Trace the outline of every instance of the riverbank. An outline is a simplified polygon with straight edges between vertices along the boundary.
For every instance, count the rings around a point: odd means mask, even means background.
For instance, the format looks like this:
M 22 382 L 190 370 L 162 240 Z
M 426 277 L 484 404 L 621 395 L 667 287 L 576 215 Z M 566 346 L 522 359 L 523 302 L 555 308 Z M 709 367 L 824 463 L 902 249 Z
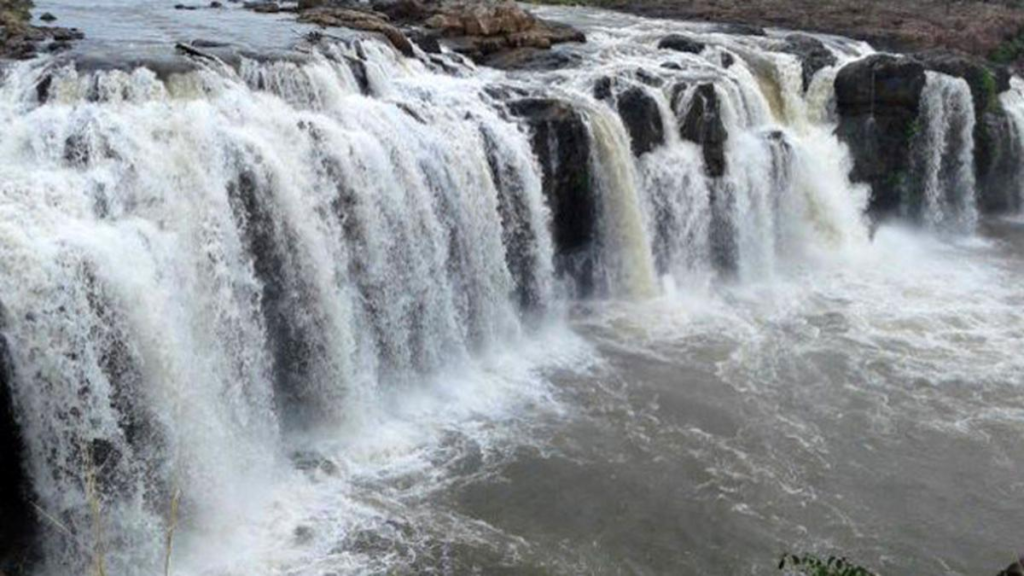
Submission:
M 884 0 L 724 0 L 568 0 L 557 3 L 590 5 L 650 17 L 684 20 L 733 23 L 757 26 L 767 26 L 835 34 L 867 41 L 877 48 L 895 51 L 912 52 L 936 49 L 954 50 L 1006 64 L 1021 62 L 1024 54 L 1024 9 L 994 3 L 977 1 L 953 2 L 937 0 L 904 0 L 896 2 Z

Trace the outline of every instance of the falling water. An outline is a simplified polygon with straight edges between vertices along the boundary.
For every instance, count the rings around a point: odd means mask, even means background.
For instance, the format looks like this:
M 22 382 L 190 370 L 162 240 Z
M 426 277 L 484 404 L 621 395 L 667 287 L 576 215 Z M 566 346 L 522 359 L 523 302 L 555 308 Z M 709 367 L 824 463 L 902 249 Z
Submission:
M 920 182 L 922 197 L 921 215 L 926 225 L 936 229 L 944 229 L 959 232 L 971 232 L 977 224 L 977 212 L 973 153 L 974 149 L 973 135 L 975 123 L 973 102 L 969 87 L 965 80 L 927 71 L 927 81 L 921 96 L 921 109 L 914 141 L 915 153 L 915 176 Z
M 559 276 L 552 204 L 528 122 L 510 115 L 508 104 L 522 97 L 569 102 L 585 123 L 589 158 L 578 166 L 559 167 L 593 184 L 586 191 L 600 208 L 593 247 L 604 300 L 644 300 L 681 291 L 707 292 L 723 283 L 757 284 L 781 272 L 868 247 L 867 188 L 850 182 L 850 156 L 835 136 L 831 86 L 837 66 L 820 69 L 805 90 L 797 57 L 773 50 L 775 40 L 690 31 L 709 46 L 696 55 L 656 48 L 663 29 L 597 30 L 579 68 L 506 74 L 473 66 L 453 56 L 404 58 L 374 39 L 322 44 L 300 58 L 201 63 L 188 72 L 157 73 L 146 68 L 98 71 L 47 58 L 7 68 L 0 98 L 0 291 L 13 370 L 13 402 L 27 447 L 32 496 L 45 520 L 42 574 L 87 573 L 100 557 L 108 574 L 155 574 L 165 560 L 171 508 L 180 501 L 181 536 L 193 550 L 206 550 L 265 529 L 263 544 L 298 529 L 282 519 L 281 502 L 331 502 L 301 520 L 323 530 L 303 536 L 307 549 L 254 555 L 182 554 L 192 574 L 288 573 L 301 559 L 349 574 L 394 558 L 336 548 L 357 539 L 362 520 L 396 540 L 413 530 L 381 518 L 407 504 L 414 487 L 445 485 L 448 467 L 469 466 L 455 458 L 437 465 L 452 439 L 485 446 L 492 432 L 479 414 L 502 403 L 480 389 L 515 387 L 530 408 L 551 400 L 550 389 L 525 393 L 535 371 L 493 359 L 526 348 L 550 326 L 563 329 L 572 279 Z M 915 149 L 924 218 L 930 227 L 970 232 L 977 222 L 972 164 L 974 115 L 966 82 L 929 72 Z M 613 104 L 629 89 L 653 103 L 646 127 L 659 135 L 644 151 L 635 146 L 636 131 Z M 404 489 L 351 496 L 372 483 L 359 467 L 399 476 Z M 1017 83 L 1003 99 L 1024 143 L 1024 101 Z M 463 423 L 412 427 L 435 403 L 440 411 L 466 415 Z M 445 390 L 432 405 L 430 386 L 464 380 L 481 384 L 471 392 Z M 863 55 L 862 48 L 829 42 L 841 63 Z M 418 458 L 425 464 L 408 482 L 401 467 Z M 371 447 L 352 439 L 369 430 L 378 436 Z M 253 556 L 243 568 L 223 568 L 240 556 Z M 421 447 L 436 436 L 441 457 Z M 595 89 L 611 77 L 608 96 Z

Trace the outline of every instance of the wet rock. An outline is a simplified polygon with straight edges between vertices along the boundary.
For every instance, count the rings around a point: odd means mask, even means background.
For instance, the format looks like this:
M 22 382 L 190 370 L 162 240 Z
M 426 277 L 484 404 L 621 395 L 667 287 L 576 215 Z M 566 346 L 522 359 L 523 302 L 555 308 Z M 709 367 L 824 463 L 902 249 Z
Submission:
M 1012 564 L 1004 570 L 1000 572 L 998 576 L 1024 576 L 1024 558 L 1022 558 Z
M 40 16 L 40 20 L 46 22 L 52 22 L 57 20 L 56 16 L 49 12 L 45 12 Z
M 537 48 L 520 48 L 501 52 L 487 56 L 481 61 L 485 65 L 504 70 L 520 70 L 543 71 L 559 70 L 578 66 L 582 61 L 582 57 L 574 53 L 557 50 L 545 50 Z
M 786 37 L 782 47 L 782 51 L 796 56 L 801 61 L 803 89 L 806 93 L 816 73 L 822 69 L 836 64 L 837 60 L 833 53 L 819 40 L 810 36 L 798 34 L 793 34 Z
M 430 16 L 430 10 L 426 4 L 420 0 L 375 0 L 372 4 L 373 10 L 377 12 L 385 15 L 393 21 L 400 22 L 420 22 Z
M 715 32 L 723 34 L 746 36 L 758 36 L 762 37 L 767 35 L 764 29 L 760 27 L 752 25 L 740 23 L 727 23 L 717 25 L 714 30 Z
M 26 59 L 34 57 L 42 47 L 49 51 L 57 51 L 65 48 L 71 42 L 85 37 L 78 29 L 30 25 L 32 2 L 28 0 L 0 0 L 0 58 L 15 59 Z
M 1021 176 L 1017 168 L 1019 161 L 1015 158 L 1021 153 L 1019 141 L 1013 134 L 1013 130 L 999 99 L 999 94 L 1009 89 L 1009 72 L 1005 67 L 996 65 L 962 54 L 945 51 L 931 51 L 914 55 L 927 69 L 966 80 L 971 92 L 976 120 L 973 136 L 975 145 L 974 152 L 975 168 L 978 185 L 979 208 L 987 212 L 1000 212 L 1017 209 L 1019 201 L 1015 191 L 1017 179 Z
M 6 312 L 0 302 L 0 454 L 3 458 L 3 464 L 0 468 L 0 543 L 0 573 L 18 574 L 31 558 L 36 525 L 29 501 L 30 483 L 25 468 L 26 449 L 13 405 L 13 386 L 14 368 L 6 335 Z
M 543 188 L 552 212 L 553 235 L 556 247 L 555 266 L 559 276 L 573 280 L 579 296 L 585 297 L 592 294 L 595 288 L 597 228 L 599 212 L 599 199 L 595 196 L 590 173 L 590 145 L 589 133 L 583 116 L 567 102 L 552 99 L 526 98 L 509 103 L 509 112 L 521 118 L 531 130 L 534 153 L 541 163 L 543 174 Z
M 598 79 L 595 83 L 593 90 L 594 97 L 598 100 L 610 100 L 613 96 L 613 89 L 615 85 L 615 81 L 613 78 L 605 76 Z
M 698 85 L 686 100 L 686 87 L 677 87 L 673 106 L 681 120 L 680 129 L 681 138 L 701 145 L 706 169 L 709 176 L 719 178 L 725 174 L 726 168 L 725 146 L 728 136 L 721 114 L 721 106 L 714 85 L 709 83 Z
M 406 34 L 411 42 L 417 46 L 427 54 L 442 54 L 442 48 L 438 36 L 427 32 L 417 30 L 413 30 Z
M 679 34 L 672 34 L 662 39 L 658 44 L 658 48 L 672 50 L 686 53 L 699 54 L 705 49 L 705 44 L 683 35 Z
M 655 99 L 642 88 L 634 86 L 621 93 L 617 98 L 617 109 L 630 137 L 633 154 L 638 157 L 651 151 L 665 142 L 664 128 L 662 122 L 660 109 Z
M 415 53 L 412 44 L 402 31 L 386 21 L 383 15 L 371 12 L 341 8 L 318 8 L 302 12 L 299 18 L 299 22 L 317 25 L 323 27 L 344 27 L 357 30 L 380 33 L 391 43 L 394 48 L 407 57 L 411 57 Z
M 903 192 L 909 177 L 910 151 L 912 137 L 916 130 L 921 92 L 926 84 L 925 67 L 918 61 L 909 58 L 887 55 L 874 55 L 844 66 L 839 72 L 835 80 L 836 103 L 839 120 L 837 135 L 848 146 L 854 161 L 851 177 L 854 181 L 868 183 L 873 188 L 868 210 L 876 217 L 892 214 L 899 209 Z

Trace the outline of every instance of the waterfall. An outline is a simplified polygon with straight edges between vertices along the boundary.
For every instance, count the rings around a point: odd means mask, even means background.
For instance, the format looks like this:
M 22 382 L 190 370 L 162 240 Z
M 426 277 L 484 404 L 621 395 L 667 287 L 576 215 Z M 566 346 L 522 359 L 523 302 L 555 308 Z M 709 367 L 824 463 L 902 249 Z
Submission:
M 926 225 L 933 228 L 962 232 L 971 232 L 977 224 L 976 189 L 974 169 L 974 134 L 975 121 L 973 100 L 966 81 L 934 72 L 927 72 L 926 84 L 921 96 L 920 115 L 913 142 L 914 177 L 920 188 L 920 213 Z
M 1010 120 L 1011 136 L 1014 140 L 1013 152 L 1024 153 L 1024 81 L 1014 76 L 1011 80 L 1011 89 L 1000 95 L 1000 101 Z M 1024 174 L 1024 163 L 1016 162 L 1016 196 L 1009 199 L 1010 208 L 1020 212 L 1024 207 L 1024 182 L 1020 179 Z
M 100 556 L 109 574 L 160 573 L 173 503 L 181 506 L 182 529 L 194 541 L 214 541 L 265 503 L 261 490 L 296 475 L 294 446 L 375 426 L 373 415 L 395 397 L 418 395 L 432 378 L 451 379 L 496 351 L 515 350 L 574 311 L 572 299 L 640 300 L 735 283 L 769 282 L 785 270 L 866 246 L 868 189 L 850 182 L 851 156 L 835 135 L 831 66 L 815 71 L 807 86 L 799 58 L 778 52 L 775 39 L 696 35 L 710 45 L 697 54 L 658 49 L 649 29 L 603 30 L 575 67 L 505 73 L 478 67 L 450 54 L 404 58 L 382 42 L 364 38 L 320 44 L 302 57 L 195 63 L 188 71 L 98 70 L 47 57 L 5 68 L 0 102 L 0 334 L 9 344 L 0 364 L 25 446 L 32 501 L 42 516 L 42 575 L 87 574 Z M 969 232 L 977 221 L 972 163 L 974 111 L 966 82 L 929 72 L 913 152 L 922 216 L 930 227 Z M 1024 146 L 1024 88 L 1002 96 Z M 842 62 L 860 54 L 836 52 Z

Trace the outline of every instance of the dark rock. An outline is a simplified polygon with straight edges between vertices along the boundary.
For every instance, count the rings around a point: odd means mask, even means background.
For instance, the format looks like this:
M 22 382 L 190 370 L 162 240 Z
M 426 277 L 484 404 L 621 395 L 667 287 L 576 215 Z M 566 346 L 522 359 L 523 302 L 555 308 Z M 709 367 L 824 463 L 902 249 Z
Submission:
M 799 58 L 801 62 L 803 89 L 806 93 L 816 73 L 822 69 L 836 64 L 837 60 L 831 51 L 819 40 L 810 36 L 798 34 L 793 34 L 786 37 L 782 50 Z
M 518 70 L 547 71 L 571 68 L 579 65 L 582 61 L 582 57 L 574 53 L 558 50 L 546 50 L 535 48 L 520 48 L 489 55 L 481 61 L 485 65 L 504 70 Z
M 575 283 L 577 295 L 584 297 L 592 294 L 595 290 L 596 258 L 598 237 L 599 199 L 595 196 L 590 171 L 590 136 L 584 117 L 567 102 L 550 99 L 528 98 L 509 103 L 510 112 L 524 121 L 531 130 L 533 148 L 543 170 L 543 188 L 552 212 L 553 235 L 556 247 L 555 266 L 559 276 L 570 279 Z
M 1012 564 L 1004 570 L 1000 572 L 998 576 L 1024 576 L 1024 558 L 1022 558 Z
M 720 24 L 715 27 L 714 32 L 724 34 L 746 36 L 758 36 L 762 37 L 767 35 L 764 29 L 760 27 L 741 23 L 727 23 L 723 24 Z
M 412 43 L 428 54 L 442 54 L 442 49 L 439 39 L 436 35 L 422 31 L 414 30 L 407 33 L 407 36 Z
M 916 131 L 921 93 L 926 82 L 924 65 L 913 59 L 888 55 L 874 55 L 844 66 L 838 73 L 835 82 L 836 103 L 839 120 L 837 135 L 849 148 L 854 161 L 851 177 L 854 181 L 867 183 L 873 188 L 868 210 L 876 217 L 892 214 L 899 209 L 909 177 L 912 136 Z
M 45 12 L 40 16 L 40 20 L 46 22 L 52 22 L 57 20 L 56 16 L 49 12 Z
M 980 210 L 987 213 L 1000 213 L 1017 212 L 1024 208 L 1020 202 L 1019 186 L 1024 174 L 1021 168 L 1021 160 L 1024 156 L 1024 150 L 1008 115 L 1001 105 L 990 107 L 977 119 L 974 134 L 978 205 Z
M 392 20 L 399 22 L 418 22 L 423 20 L 430 15 L 430 11 L 426 4 L 420 0 L 376 0 L 371 4 L 374 11 L 384 14 Z
M 665 49 L 694 54 L 699 54 L 705 49 L 705 44 L 683 35 L 677 34 L 672 34 L 662 39 L 658 44 L 658 49 Z
M 701 145 L 707 173 L 710 177 L 719 178 L 725 174 L 726 168 L 725 146 L 728 136 L 721 114 L 721 106 L 714 84 L 706 83 L 696 87 L 689 99 L 685 102 L 686 87 L 677 87 L 673 106 L 681 120 L 680 127 L 681 138 Z
M 613 88 L 615 84 L 615 80 L 613 78 L 605 76 L 598 79 L 595 83 L 593 90 L 594 97 L 598 100 L 610 100 L 613 96 Z
M 675 62 L 665 62 L 660 65 L 660 67 L 669 70 L 680 71 L 685 70 L 683 66 Z
M 965 80 L 970 88 L 976 119 L 974 134 L 974 156 L 978 190 L 979 207 L 986 212 L 1001 212 L 1018 208 L 1018 196 L 1015 190 L 1020 173 L 1017 167 L 1019 163 L 1020 145 L 999 100 L 999 94 L 1009 89 L 1009 73 L 1006 68 L 965 55 L 946 51 L 931 51 L 914 55 L 927 69 Z
M 721 64 L 723 68 L 729 69 L 735 62 L 735 57 L 730 53 L 726 52 L 722 52 L 721 57 Z
M 642 88 L 634 86 L 621 93 L 617 99 L 617 109 L 630 137 L 631 145 L 634 155 L 638 157 L 650 151 L 663 144 L 665 140 L 664 129 L 661 117 L 661 112 L 656 100 Z
M 194 5 L 176 4 L 173 9 L 180 10 L 186 10 L 190 11 L 199 9 L 199 6 Z
M 26 448 L 13 404 L 14 368 L 6 335 L 6 312 L 0 303 L 0 451 L 4 464 L 0 468 L 0 543 L 0 573 L 20 574 L 25 564 L 31 560 L 36 529 L 35 517 L 29 501 L 31 486 L 25 466 Z
M 216 9 L 223 8 L 223 4 L 218 1 L 214 1 L 209 4 L 209 8 Z

